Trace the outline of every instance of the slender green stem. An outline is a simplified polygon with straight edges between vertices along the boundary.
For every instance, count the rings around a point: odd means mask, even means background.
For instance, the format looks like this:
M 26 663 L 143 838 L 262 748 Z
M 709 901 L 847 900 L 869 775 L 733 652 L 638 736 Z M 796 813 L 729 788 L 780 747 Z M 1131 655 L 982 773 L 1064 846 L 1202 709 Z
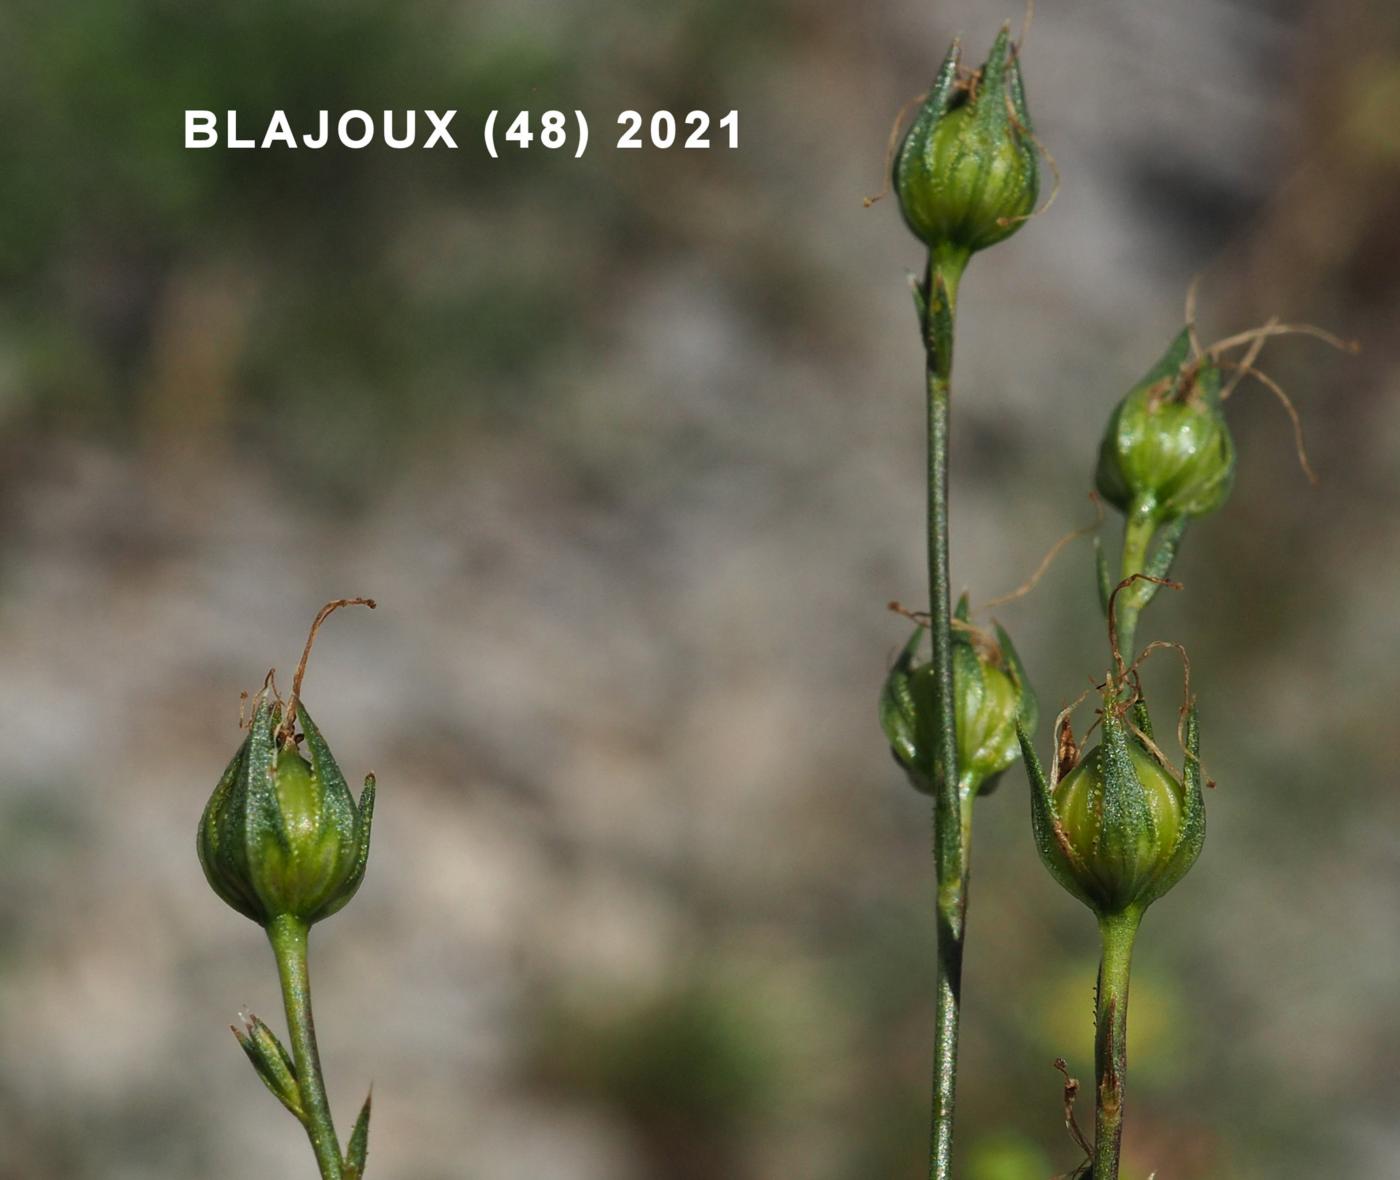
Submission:
M 312 1012 L 307 958 L 308 926 L 299 919 L 286 915 L 274 919 L 266 929 L 277 962 L 297 1076 L 307 1131 L 323 1180 L 342 1180 L 342 1168 L 338 1142 L 325 1091 L 317 1047 Z
M 1117 632 L 1120 652 L 1125 662 L 1131 664 L 1134 658 L 1137 626 L 1140 613 L 1156 588 L 1150 583 L 1139 582 L 1123 589 L 1116 600 L 1117 616 Z M 1124 528 L 1121 576 L 1125 580 L 1146 570 L 1149 546 L 1156 526 L 1154 518 L 1144 512 L 1133 510 L 1127 517 Z
M 934 803 L 934 856 L 937 887 L 937 958 L 930 1180 L 950 1180 L 951 1168 L 967 879 L 967 852 L 963 833 L 970 835 L 970 824 L 964 823 L 957 763 L 956 712 L 953 692 L 951 583 L 949 567 L 949 432 L 953 328 L 958 282 L 968 257 L 965 253 L 932 254 L 924 287 L 928 406 L 928 551 L 932 653 L 938 711 L 936 719 L 938 759 Z
M 1118 1180 L 1127 1061 L 1127 1024 L 1131 955 L 1141 916 L 1135 909 L 1124 913 L 1099 919 L 1102 954 L 1097 990 L 1095 1058 L 1096 1076 L 1096 1106 L 1092 1180 Z
M 963 868 L 965 877 L 970 871 L 970 855 L 974 801 L 982 782 L 968 772 L 964 772 L 959 782 L 959 791 L 962 853 L 964 860 Z

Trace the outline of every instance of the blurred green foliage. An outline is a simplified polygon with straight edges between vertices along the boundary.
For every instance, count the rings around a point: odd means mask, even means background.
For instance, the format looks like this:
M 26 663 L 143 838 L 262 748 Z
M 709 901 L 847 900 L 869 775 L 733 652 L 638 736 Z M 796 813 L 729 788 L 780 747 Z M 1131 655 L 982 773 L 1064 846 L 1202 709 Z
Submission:
M 8 419 L 85 424 L 109 437 L 156 432 L 158 446 L 209 445 L 232 437 L 298 463 L 336 492 L 355 486 L 355 471 L 442 419 L 498 399 L 503 375 L 521 392 L 545 335 L 558 348 L 571 326 L 558 312 L 571 261 L 511 245 L 510 234 L 528 234 L 529 217 L 510 210 L 555 171 L 539 151 L 493 170 L 475 139 L 486 110 L 572 89 L 576 60 L 521 26 L 475 37 L 470 13 L 451 5 L 220 3 L 192 7 L 171 3 L 52 5 L 23 0 L 7 9 L 0 53 L 0 158 L 18 162 L 0 186 L 0 336 L 11 358 L 2 411 Z M 183 115 L 184 109 L 239 110 L 245 133 L 282 108 L 296 128 L 320 110 L 460 109 L 454 129 L 462 151 L 185 149 Z

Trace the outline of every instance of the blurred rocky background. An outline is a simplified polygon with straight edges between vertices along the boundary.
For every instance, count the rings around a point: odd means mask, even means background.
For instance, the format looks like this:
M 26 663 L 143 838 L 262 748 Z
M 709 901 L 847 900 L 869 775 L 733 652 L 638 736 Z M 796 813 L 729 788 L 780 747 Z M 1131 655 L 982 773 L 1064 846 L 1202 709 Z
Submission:
M 974 3 L 691 0 L 425 4 L 11 0 L 0 12 L 0 1170 L 3 1180 L 231 1180 L 312 1173 L 303 1134 L 257 1083 L 225 1027 L 243 1004 L 282 1026 L 271 958 L 259 932 L 206 889 L 192 848 L 196 818 L 239 737 L 239 692 L 294 664 L 310 616 L 329 597 L 372 593 L 382 606 L 333 618 L 312 661 L 305 695 L 349 775 L 378 772 L 381 795 L 369 878 L 353 906 L 315 932 L 312 962 L 323 1054 L 342 1130 L 374 1080 L 371 1175 L 381 1180 L 890 1180 L 921 1175 L 927 1117 L 932 941 L 929 809 L 893 768 L 875 722 L 876 689 L 905 628 L 884 603 L 923 603 L 921 353 L 903 273 L 921 262 L 890 201 L 871 207 L 891 120 L 961 32 L 975 61 L 1013 7 Z M 1189 645 L 1214 793 L 1202 863 L 1148 921 L 1135 974 L 1129 1148 L 1133 1180 L 1400 1176 L 1399 618 L 1400 548 L 1400 11 L 1388 0 L 1206 0 L 1130 5 L 1044 2 L 1025 49 L 1032 108 L 1065 181 L 1051 212 L 973 264 L 963 288 L 955 415 L 955 577 L 983 600 L 1019 584 L 1058 535 L 1086 519 L 1095 446 L 1109 408 L 1170 341 L 1194 273 L 1208 340 L 1279 316 L 1327 325 L 1366 342 L 1357 359 L 1296 338 L 1270 344 L 1260 362 L 1298 401 L 1321 488 L 1299 474 L 1288 419 L 1263 389 L 1232 399 L 1241 480 L 1228 509 L 1194 528 L 1177 571 L 1188 590 L 1154 606 L 1143 632 Z M 1019 769 L 978 808 L 959 1134 L 967 1180 L 1041 1180 L 1078 1162 L 1062 1123 L 1056 1055 L 1091 1078 L 1092 921 L 1037 864 Z M 459 152 L 183 150 L 183 109 L 458 108 Z M 1027 598 L 1003 610 L 1049 713 L 1078 694 L 1105 659 L 1088 549 L 1081 541 Z M 612 151 L 612 119 L 621 109 L 741 111 L 740 151 Z M 584 108 L 595 140 L 581 162 L 539 149 L 489 161 L 475 136 L 486 111 Z M 1181 680 L 1163 659 L 1149 684 L 1169 717 Z

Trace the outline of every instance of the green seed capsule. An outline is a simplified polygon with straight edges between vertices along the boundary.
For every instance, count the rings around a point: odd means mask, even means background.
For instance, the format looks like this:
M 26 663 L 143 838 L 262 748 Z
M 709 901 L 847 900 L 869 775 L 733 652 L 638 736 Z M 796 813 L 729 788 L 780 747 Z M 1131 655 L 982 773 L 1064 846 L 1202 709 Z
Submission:
M 1018 59 L 1010 50 L 1008 29 L 1003 28 L 981 70 L 968 81 L 958 81 L 960 47 L 953 44 L 894 161 L 893 183 L 907 225 L 932 250 L 947 251 L 964 258 L 1014 234 L 1034 208 L 1039 189 L 1038 169 Z
M 995 645 L 964 627 L 953 628 L 953 674 L 960 787 L 967 793 L 988 793 L 1018 755 L 1017 726 L 1033 730 L 1037 719 L 1037 702 L 1009 636 L 998 625 Z M 887 677 L 880 701 L 880 718 L 895 759 L 905 770 L 913 786 L 925 793 L 933 793 L 940 772 L 936 749 L 936 684 L 931 663 L 917 661 L 926 629 L 921 626 L 914 632 Z M 965 598 L 959 604 L 955 618 L 966 624 L 969 608 Z
M 260 699 L 247 735 L 209 801 L 197 832 L 197 851 L 206 876 L 216 893 L 234 909 L 262 925 L 287 914 L 309 925 L 336 912 L 352 897 L 363 879 L 368 853 L 374 798 L 374 779 L 369 775 L 357 805 L 322 736 L 303 707 L 295 707 L 307 753 L 304 757 L 291 735 L 281 730 L 282 705 Z
M 1193 707 L 1186 726 L 1187 757 L 1184 781 L 1178 779 L 1147 740 L 1135 733 L 1110 703 L 1105 716 L 1102 742 L 1086 755 L 1078 758 L 1066 725 L 1060 737 L 1062 759 L 1074 762 L 1061 777 L 1057 765 L 1053 781 L 1048 783 L 1023 731 L 1022 744 L 1031 782 L 1033 827 L 1042 860 L 1060 883 L 1102 917 L 1142 910 L 1173 887 L 1195 863 L 1204 842 L 1205 821 L 1199 764 L 1197 716 Z M 1151 735 L 1145 708 L 1140 706 L 1132 714 L 1138 730 Z
M 1156 526 L 1175 519 L 1203 516 L 1221 507 L 1232 490 L 1236 463 L 1235 447 L 1220 402 L 1221 371 L 1209 358 L 1191 362 L 1189 332 L 1183 331 L 1151 372 L 1129 392 L 1115 408 L 1101 444 L 1095 483 L 1101 496 L 1130 517 L 1148 519 Z
M 1092 880 L 1091 890 L 1103 908 L 1114 911 L 1133 901 L 1148 888 L 1170 850 L 1175 848 L 1180 828 L 1182 786 L 1145 752 L 1130 742 L 1128 748 L 1131 773 L 1150 821 L 1129 832 L 1120 844 L 1106 838 L 1107 777 L 1106 752 L 1102 744 L 1094 749 L 1057 786 L 1054 793 L 1056 812 L 1062 830 Z

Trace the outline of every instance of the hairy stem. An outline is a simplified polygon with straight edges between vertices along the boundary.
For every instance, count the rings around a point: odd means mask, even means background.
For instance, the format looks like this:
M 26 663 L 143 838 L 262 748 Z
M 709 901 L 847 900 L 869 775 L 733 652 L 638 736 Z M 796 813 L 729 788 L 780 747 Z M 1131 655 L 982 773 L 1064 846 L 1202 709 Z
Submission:
M 295 1066 L 307 1131 L 323 1180 L 342 1180 L 342 1168 L 338 1142 L 326 1096 L 317 1047 L 312 1012 L 307 958 L 308 926 L 296 917 L 285 915 L 274 918 L 266 929 L 277 962 Z
M 1127 1062 L 1127 1024 L 1130 968 L 1133 946 L 1141 916 L 1133 909 L 1123 914 L 1100 918 L 1102 954 L 1097 990 L 1095 1058 L 1096 1078 L 1096 1102 L 1093 1180 L 1118 1180 Z
M 951 584 L 949 566 L 949 431 L 953 325 L 958 283 L 967 260 L 966 253 L 933 253 L 924 287 L 925 310 L 924 333 L 927 353 L 928 427 L 928 550 L 932 651 L 937 707 L 936 723 L 938 760 L 934 802 L 934 857 L 937 888 L 937 960 L 930 1180 L 950 1180 L 951 1169 L 967 880 L 967 837 L 971 826 L 964 823 L 957 763 L 956 714 L 953 691 Z
M 1131 665 L 1134 658 L 1137 626 L 1140 614 L 1155 589 L 1153 583 L 1141 581 L 1123 589 L 1117 600 L 1117 630 L 1120 652 L 1125 664 Z M 1125 580 L 1146 570 L 1149 546 L 1155 530 L 1155 521 L 1146 513 L 1134 510 L 1129 513 L 1124 528 L 1121 575 Z

